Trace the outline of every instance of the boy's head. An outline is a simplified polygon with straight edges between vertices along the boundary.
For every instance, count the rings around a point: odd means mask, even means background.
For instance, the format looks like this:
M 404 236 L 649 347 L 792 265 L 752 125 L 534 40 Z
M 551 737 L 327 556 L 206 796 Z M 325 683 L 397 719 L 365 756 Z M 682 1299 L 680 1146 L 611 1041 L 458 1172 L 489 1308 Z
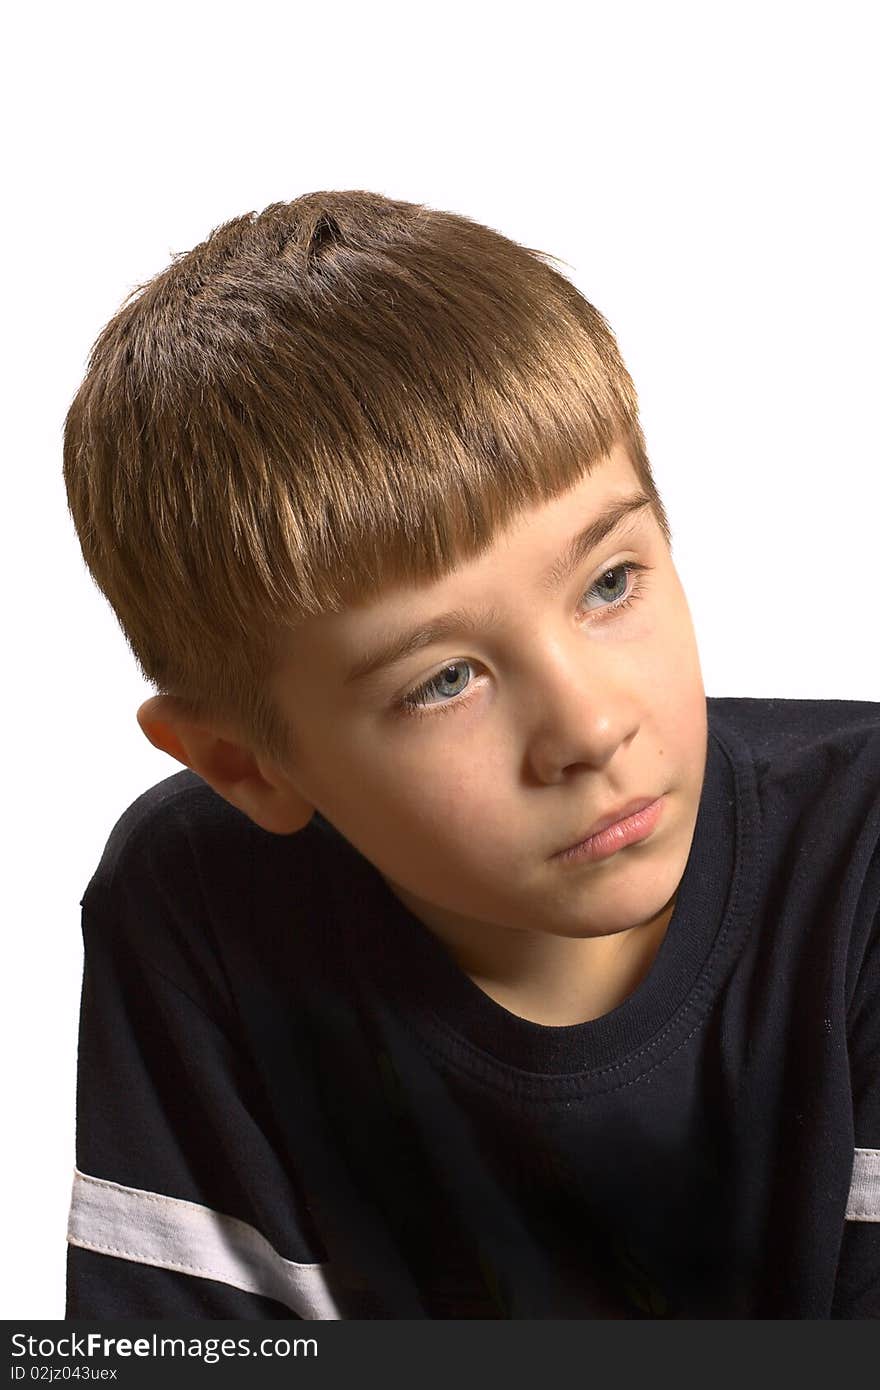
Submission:
M 496 922 L 570 936 L 612 933 L 657 915 L 675 892 L 689 854 L 706 758 L 706 705 L 692 623 L 671 556 L 669 525 L 650 473 L 634 390 L 606 321 L 541 255 L 467 219 L 363 192 L 315 193 L 230 222 L 135 292 L 101 333 L 65 425 L 63 476 L 86 564 L 113 607 L 140 668 L 161 693 L 137 711 L 143 732 L 270 832 L 293 833 L 319 809 L 424 919 Z M 665 795 L 662 819 L 651 838 L 592 865 L 554 858 L 610 810 L 637 797 Z M 374 666 L 375 652 L 452 611 L 444 634 L 418 638 L 391 665 Z M 637 493 L 641 497 L 590 550 L 571 548 L 576 535 Z

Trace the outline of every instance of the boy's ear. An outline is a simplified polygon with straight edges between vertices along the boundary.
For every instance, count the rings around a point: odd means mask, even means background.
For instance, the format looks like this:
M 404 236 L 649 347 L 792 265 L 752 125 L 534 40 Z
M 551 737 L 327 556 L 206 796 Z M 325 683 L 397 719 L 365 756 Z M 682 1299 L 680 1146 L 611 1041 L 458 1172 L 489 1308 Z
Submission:
M 137 709 L 137 720 L 144 734 L 152 744 L 194 771 L 218 793 L 264 829 L 277 834 L 289 834 L 306 827 L 316 808 L 302 796 L 278 767 L 257 758 L 247 746 L 237 741 L 234 732 L 196 723 L 186 715 L 174 697 L 162 695 L 149 698 Z

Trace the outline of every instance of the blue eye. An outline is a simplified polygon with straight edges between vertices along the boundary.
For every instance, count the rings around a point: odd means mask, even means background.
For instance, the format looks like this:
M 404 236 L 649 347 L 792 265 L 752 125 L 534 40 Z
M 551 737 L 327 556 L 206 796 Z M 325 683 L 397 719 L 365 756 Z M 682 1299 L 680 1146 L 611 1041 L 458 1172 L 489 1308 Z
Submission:
M 401 714 L 419 716 L 461 708 L 469 701 L 459 698 L 460 690 L 468 688 L 456 682 L 454 672 L 470 669 L 470 663 L 463 659 L 446 664 L 434 677 L 406 694 L 396 707 Z M 641 576 L 649 571 L 651 567 L 637 562 L 624 562 L 604 571 L 586 593 L 596 592 L 605 599 L 619 584 L 605 585 L 609 576 L 623 576 L 626 587 L 620 598 L 613 598 L 597 620 L 603 621 L 627 608 L 643 594 L 645 585 Z M 427 699 L 434 693 L 453 698 L 436 700 Z M 627 584 L 630 575 L 634 576 L 631 585 Z

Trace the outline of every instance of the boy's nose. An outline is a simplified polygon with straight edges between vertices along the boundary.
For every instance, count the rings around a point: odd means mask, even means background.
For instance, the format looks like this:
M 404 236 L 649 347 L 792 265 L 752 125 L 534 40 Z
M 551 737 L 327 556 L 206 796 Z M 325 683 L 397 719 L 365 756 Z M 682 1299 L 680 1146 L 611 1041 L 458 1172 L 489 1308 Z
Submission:
M 607 670 L 607 664 L 593 660 L 593 653 L 575 652 L 557 647 L 554 654 L 546 663 L 540 677 L 532 676 L 532 693 L 526 697 L 526 735 L 529 741 L 529 755 L 542 780 L 556 781 L 571 764 L 581 762 L 600 768 L 612 757 L 617 747 L 635 731 L 638 721 L 634 702 Z

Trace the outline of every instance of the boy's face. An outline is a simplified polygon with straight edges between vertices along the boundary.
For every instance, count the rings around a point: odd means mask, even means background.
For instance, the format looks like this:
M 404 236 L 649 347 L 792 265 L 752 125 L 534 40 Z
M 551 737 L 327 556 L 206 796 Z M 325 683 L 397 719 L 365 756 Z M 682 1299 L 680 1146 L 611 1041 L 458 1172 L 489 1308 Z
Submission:
M 622 446 L 566 493 L 523 514 L 481 557 L 426 588 L 390 592 L 371 605 L 308 621 L 275 687 L 298 735 L 302 756 L 288 776 L 298 791 L 376 867 L 396 895 L 426 924 L 451 940 L 497 927 L 562 938 L 604 937 L 669 915 L 689 855 L 702 787 L 707 747 L 706 700 L 689 606 L 661 532 L 648 506 L 633 512 L 554 588 L 542 581 L 578 533 L 614 500 L 638 493 L 638 479 Z M 636 797 L 664 797 L 661 819 L 649 838 L 594 862 L 566 862 L 554 855 L 583 837 L 597 819 Z M 346 680 L 349 671 L 396 633 L 425 625 L 450 609 L 491 610 L 497 621 L 491 626 L 482 618 L 361 679 Z M 403 698 L 420 701 L 422 718 L 401 711 Z M 641 592 L 628 607 L 613 607 L 639 584 Z M 627 572 L 624 562 L 647 569 Z

